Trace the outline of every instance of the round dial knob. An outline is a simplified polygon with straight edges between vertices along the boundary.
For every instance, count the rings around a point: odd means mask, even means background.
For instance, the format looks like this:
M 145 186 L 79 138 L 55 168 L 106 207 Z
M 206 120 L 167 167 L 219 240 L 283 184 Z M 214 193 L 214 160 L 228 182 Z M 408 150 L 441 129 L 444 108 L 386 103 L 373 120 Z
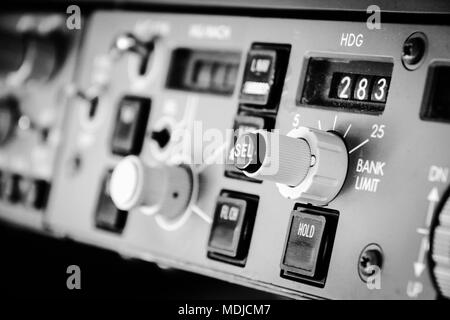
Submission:
M 431 246 L 430 251 L 431 268 L 436 286 L 440 294 L 445 297 L 450 298 L 450 187 L 442 199 L 440 204 L 437 209 L 437 213 L 432 224 L 432 228 L 430 236 L 431 238 L 430 242 Z
M 18 102 L 16 99 L 10 96 L 0 98 L 0 146 L 7 143 L 9 141 L 15 130 L 17 125 L 17 122 L 20 116 L 20 112 Z
M 317 205 L 327 205 L 337 194 L 343 185 L 347 171 L 348 163 L 348 154 L 343 140 L 336 134 L 304 127 L 300 127 L 291 131 L 286 135 L 260 130 L 240 135 L 235 144 L 234 153 L 235 166 L 250 177 L 276 182 L 281 194 L 285 197 Z
M 110 193 L 112 200 L 117 208 L 127 211 L 139 207 L 145 214 L 159 214 L 169 219 L 174 219 L 183 213 L 189 205 L 194 196 L 194 179 L 193 174 L 189 167 L 181 165 L 170 166 L 166 165 L 150 166 L 144 163 L 137 156 L 128 156 L 119 162 L 112 174 L 110 182 Z

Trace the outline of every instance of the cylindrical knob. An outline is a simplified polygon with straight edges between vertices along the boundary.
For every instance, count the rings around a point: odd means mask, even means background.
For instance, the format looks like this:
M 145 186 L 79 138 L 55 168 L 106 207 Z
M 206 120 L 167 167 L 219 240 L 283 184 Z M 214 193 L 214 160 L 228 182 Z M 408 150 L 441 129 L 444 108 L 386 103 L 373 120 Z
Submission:
M 169 219 L 174 218 L 181 214 L 185 211 L 191 200 L 193 193 L 193 180 L 192 173 L 189 168 L 181 165 L 175 166 L 160 165 L 158 166 L 150 166 L 143 163 L 137 156 L 128 156 L 122 160 L 115 168 L 112 174 L 110 182 L 110 193 L 112 200 L 117 208 L 128 211 L 139 206 L 144 213 L 151 214 L 158 213 Z
M 243 170 L 246 175 L 250 177 L 257 177 L 266 180 L 284 184 L 291 186 L 296 186 L 302 182 L 306 176 L 311 165 L 311 152 L 308 144 L 305 140 L 288 137 L 284 135 L 279 135 L 262 130 L 255 132 L 245 133 L 240 136 L 236 142 L 234 151 L 235 155 L 235 165 L 238 169 Z
M 0 146 L 7 143 L 12 136 L 17 126 L 17 122 L 20 116 L 20 113 L 18 101 L 13 97 L 8 96 L 0 98 Z
M 234 152 L 235 166 L 250 177 L 276 182 L 281 194 L 285 197 L 317 205 L 326 205 L 336 196 L 344 183 L 348 165 L 348 154 L 343 140 L 333 133 L 302 127 L 293 130 L 287 135 L 281 135 L 277 133 L 260 130 L 249 133 L 245 133 L 239 137 L 235 145 Z
M 434 220 L 431 233 L 431 260 L 433 264 L 432 270 L 437 288 L 440 294 L 444 297 L 450 298 L 450 187 L 449 189 L 442 199 L 440 204 L 438 207 L 437 215 Z

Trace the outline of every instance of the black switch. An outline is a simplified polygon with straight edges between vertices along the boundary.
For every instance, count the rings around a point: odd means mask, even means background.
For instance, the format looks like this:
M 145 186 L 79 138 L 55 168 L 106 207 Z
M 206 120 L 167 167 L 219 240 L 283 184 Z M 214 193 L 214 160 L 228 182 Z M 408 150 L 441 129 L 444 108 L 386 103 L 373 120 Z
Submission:
M 429 69 L 427 79 L 427 84 L 425 90 L 424 98 L 420 115 L 423 120 L 442 122 L 450 123 L 450 64 L 442 62 L 434 62 Z
M 110 196 L 109 189 L 109 184 L 112 172 L 109 171 L 106 175 L 103 181 L 102 187 L 100 192 L 95 218 L 95 224 L 97 228 L 117 233 L 121 233 L 125 226 L 127 218 L 128 213 L 126 211 L 122 211 L 116 208 Z
M 19 202 L 21 198 L 21 190 L 20 185 L 22 178 L 22 177 L 16 174 L 9 174 L 4 177 L 3 194 L 3 198 L 9 202 L 14 204 Z
M 50 189 L 50 185 L 47 181 L 39 179 L 30 180 L 30 183 L 27 189 L 23 194 L 23 200 L 24 204 L 28 206 L 38 210 L 45 209 L 48 199 Z
M 284 80 L 286 74 L 290 50 L 290 46 L 285 45 L 263 44 L 254 44 L 248 54 L 240 96 L 240 104 L 247 105 L 263 109 L 276 110 L 280 101 Z
M 119 155 L 127 155 L 131 154 L 136 155 L 141 152 L 150 111 L 151 99 L 132 96 L 126 96 L 120 101 L 114 130 L 112 138 L 112 152 Z
M 241 266 L 245 265 L 258 203 L 258 197 L 251 195 L 227 191 L 223 191 L 217 201 L 213 222 L 208 244 L 208 258 L 215 259 Z
M 283 255 L 281 262 L 281 276 L 290 279 L 321 287 L 324 286 L 326 278 L 338 220 L 338 212 L 333 210 L 314 207 L 307 205 L 302 205 L 298 204 L 291 215 L 290 222 Z

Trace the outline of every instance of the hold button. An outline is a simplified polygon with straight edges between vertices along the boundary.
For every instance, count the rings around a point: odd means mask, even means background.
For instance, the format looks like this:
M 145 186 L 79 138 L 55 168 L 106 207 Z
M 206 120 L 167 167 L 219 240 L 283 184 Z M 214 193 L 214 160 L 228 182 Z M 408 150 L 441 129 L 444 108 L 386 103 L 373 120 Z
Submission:
M 284 254 L 281 260 L 281 277 L 301 282 L 320 287 L 324 287 L 325 283 L 337 226 L 339 213 L 334 210 L 315 207 L 309 205 L 297 204 L 291 215 L 290 223 L 284 249 Z
M 302 273 L 309 276 L 313 276 L 315 272 L 322 239 L 326 221 L 323 216 L 316 216 L 304 213 L 300 213 L 293 216 L 288 242 L 284 259 L 284 264 L 287 266 L 294 267 L 302 270 Z

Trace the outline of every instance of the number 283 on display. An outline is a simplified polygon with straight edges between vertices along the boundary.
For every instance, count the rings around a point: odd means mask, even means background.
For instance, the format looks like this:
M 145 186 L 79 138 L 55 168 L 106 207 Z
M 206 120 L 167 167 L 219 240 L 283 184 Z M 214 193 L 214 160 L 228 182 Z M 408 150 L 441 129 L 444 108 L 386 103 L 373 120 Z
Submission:
M 331 97 L 334 98 L 346 100 L 367 101 L 372 102 L 385 103 L 387 97 L 390 81 L 390 77 L 377 76 L 340 73 L 334 73 L 333 76 L 331 92 Z

